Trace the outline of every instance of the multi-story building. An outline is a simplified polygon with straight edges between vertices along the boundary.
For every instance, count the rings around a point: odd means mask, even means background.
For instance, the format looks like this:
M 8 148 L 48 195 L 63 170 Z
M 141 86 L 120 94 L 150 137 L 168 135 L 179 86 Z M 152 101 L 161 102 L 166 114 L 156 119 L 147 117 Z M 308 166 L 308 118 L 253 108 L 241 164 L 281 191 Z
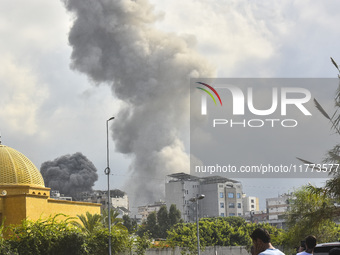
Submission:
M 111 190 L 110 193 L 110 200 L 111 208 L 115 209 L 119 212 L 121 217 L 125 215 L 129 214 L 129 201 L 128 196 L 125 192 L 118 190 Z M 88 193 L 83 193 L 82 196 L 84 201 L 96 203 L 100 203 L 102 209 L 107 209 L 108 207 L 108 202 L 107 191 L 95 190 L 95 191 Z
M 185 222 L 191 222 L 196 220 L 196 203 L 191 200 L 195 198 L 201 194 L 205 194 L 205 198 L 198 201 L 198 212 L 201 217 L 236 216 L 240 216 L 243 214 L 242 195 L 242 186 L 240 182 L 227 178 L 216 176 L 211 176 L 202 178 L 183 173 L 178 173 L 174 174 L 168 175 L 169 180 L 167 182 L 165 186 L 165 193 L 167 205 L 175 204 L 177 208 L 181 211 L 182 217 Z
M 140 206 L 138 208 L 138 214 L 142 217 L 138 219 L 142 220 L 140 221 L 145 221 L 150 213 L 155 212 L 157 213 L 162 206 L 165 205 L 166 205 L 166 203 L 162 201 L 158 201 L 160 202 L 155 202 L 155 203 L 150 205 Z
M 242 198 L 243 204 L 243 215 L 249 214 L 249 212 L 258 212 L 259 210 L 259 198 L 251 196 L 246 196 Z
M 266 201 L 266 206 L 268 217 L 268 223 L 271 223 L 270 224 L 281 228 L 285 227 L 285 221 L 284 216 L 287 211 L 289 207 L 289 201 L 292 197 L 292 194 L 284 194 L 274 198 L 267 198 Z

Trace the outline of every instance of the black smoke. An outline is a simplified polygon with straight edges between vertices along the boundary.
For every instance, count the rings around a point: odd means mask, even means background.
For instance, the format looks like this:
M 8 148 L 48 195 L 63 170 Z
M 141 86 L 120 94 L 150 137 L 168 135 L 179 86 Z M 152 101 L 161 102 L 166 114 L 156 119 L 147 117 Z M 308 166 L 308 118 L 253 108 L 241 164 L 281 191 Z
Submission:
M 98 177 L 96 168 L 90 160 L 80 152 L 78 152 L 72 155 L 66 155 L 59 157 L 52 161 L 43 162 L 40 170 L 42 175 L 45 182 L 45 186 L 58 191 L 65 196 L 71 196 L 75 200 L 79 200 L 81 192 L 91 192 L 94 184 Z

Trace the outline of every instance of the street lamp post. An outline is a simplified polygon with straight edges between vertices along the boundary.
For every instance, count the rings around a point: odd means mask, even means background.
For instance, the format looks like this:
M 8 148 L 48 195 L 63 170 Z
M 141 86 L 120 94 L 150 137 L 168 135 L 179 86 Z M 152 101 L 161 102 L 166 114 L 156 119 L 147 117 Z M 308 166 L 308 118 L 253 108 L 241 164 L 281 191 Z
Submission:
M 199 217 L 198 210 L 198 201 L 202 199 L 204 199 L 205 195 L 204 194 L 198 195 L 197 193 L 196 197 L 189 199 L 189 201 L 194 202 L 196 202 L 196 217 L 197 233 L 197 254 L 200 255 L 200 246 L 199 229 L 199 219 L 198 215 Z
M 111 220 L 110 209 L 111 205 L 110 200 L 110 186 L 109 177 L 110 173 L 109 160 L 109 140 L 108 133 L 109 135 L 108 128 L 108 122 L 114 119 L 114 117 L 112 117 L 106 121 L 106 129 L 107 147 L 107 166 L 104 172 L 107 176 L 108 193 L 107 198 L 108 196 L 108 222 L 109 238 L 108 242 L 109 250 L 109 255 L 111 255 Z

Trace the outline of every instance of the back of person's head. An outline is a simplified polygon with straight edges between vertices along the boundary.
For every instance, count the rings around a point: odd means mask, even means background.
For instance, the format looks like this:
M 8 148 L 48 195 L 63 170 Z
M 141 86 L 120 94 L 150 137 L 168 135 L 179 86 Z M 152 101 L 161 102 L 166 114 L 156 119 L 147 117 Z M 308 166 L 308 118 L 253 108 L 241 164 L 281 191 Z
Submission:
M 269 233 L 266 229 L 260 228 L 258 228 L 253 231 L 253 232 L 250 236 L 254 242 L 255 241 L 258 239 L 259 239 L 264 243 L 270 243 L 271 239 Z
M 307 236 L 306 239 L 306 247 L 309 249 L 314 249 L 314 248 L 316 245 L 316 237 L 311 235 L 309 236 Z
M 340 248 L 333 248 L 329 251 L 329 255 L 340 255 Z

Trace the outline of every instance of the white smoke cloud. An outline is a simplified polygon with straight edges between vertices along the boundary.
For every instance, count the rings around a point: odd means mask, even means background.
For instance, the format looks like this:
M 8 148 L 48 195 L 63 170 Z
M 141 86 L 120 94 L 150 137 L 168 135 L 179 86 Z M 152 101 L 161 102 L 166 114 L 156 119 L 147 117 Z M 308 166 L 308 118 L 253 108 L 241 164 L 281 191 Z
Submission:
M 33 71 L 26 67 L 19 64 L 9 56 L 3 55 L 1 62 L 3 67 L 0 70 L 0 93 L 1 97 L 0 104 L 1 109 L 0 114 L 0 123 L 7 123 L 13 132 L 29 135 L 36 134 L 39 130 L 37 110 L 44 102 L 48 96 L 48 91 L 44 85 L 39 82 L 39 78 L 35 75 Z

